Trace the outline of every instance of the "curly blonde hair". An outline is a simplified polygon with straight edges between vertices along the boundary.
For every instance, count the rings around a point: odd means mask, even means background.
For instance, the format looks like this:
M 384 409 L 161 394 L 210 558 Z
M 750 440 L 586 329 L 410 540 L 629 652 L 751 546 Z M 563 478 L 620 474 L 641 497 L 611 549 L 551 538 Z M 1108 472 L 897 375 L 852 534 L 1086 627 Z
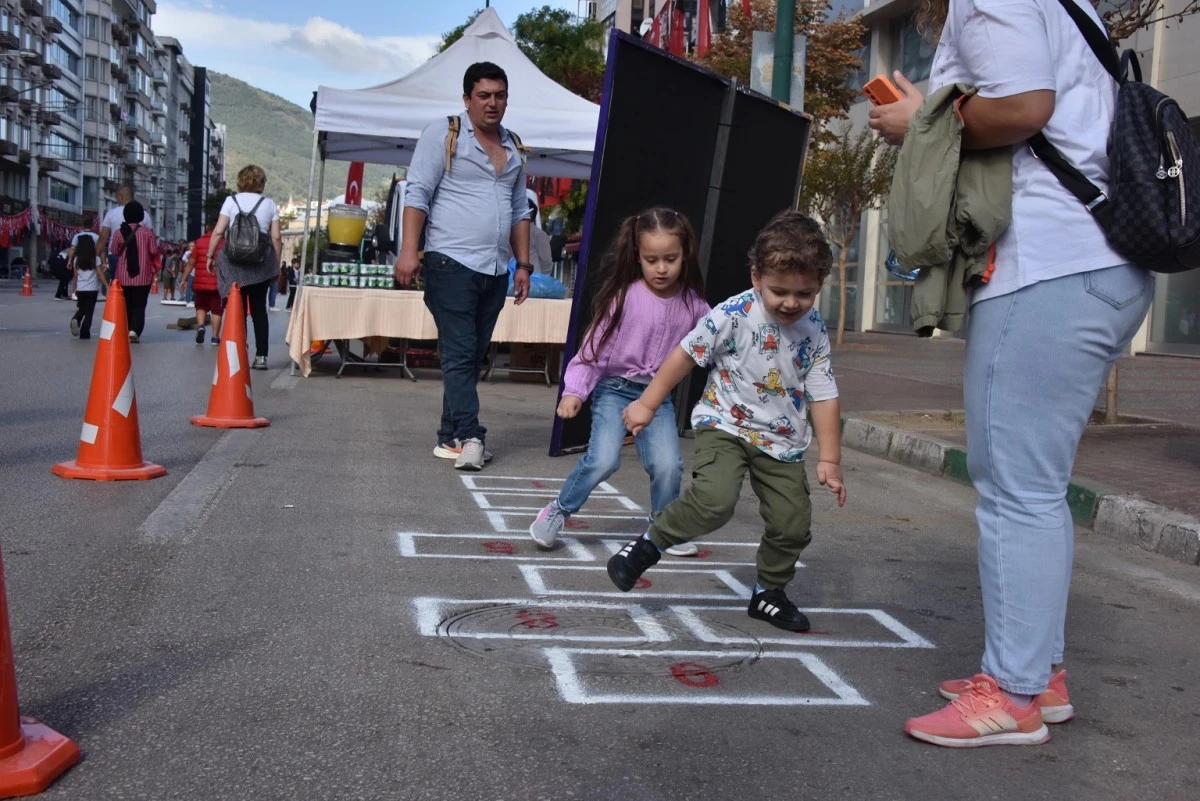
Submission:
M 916 26 L 919 33 L 930 41 L 936 43 L 939 38 L 948 14 L 949 0 L 921 0 L 916 17 Z
M 266 174 L 264 169 L 257 165 L 251 164 L 243 168 L 238 172 L 237 179 L 238 192 L 251 192 L 260 194 L 264 191 L 266 183 Z

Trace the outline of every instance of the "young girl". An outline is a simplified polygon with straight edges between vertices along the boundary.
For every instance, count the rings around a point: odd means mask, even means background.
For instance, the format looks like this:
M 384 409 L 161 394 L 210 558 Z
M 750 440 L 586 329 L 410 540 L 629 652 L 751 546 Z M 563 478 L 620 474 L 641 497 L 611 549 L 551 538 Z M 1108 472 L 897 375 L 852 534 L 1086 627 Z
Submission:
M 684 215 L 659 206 L 624 220 L 604 261 L 606 277 L 593 302 L 593 322 L 565 373 L 562 399 L 556 413 L 563 419 L 575 417 L 587 396 L 592 395 L 592 422 L 588 449 L 566 480 L 557 498 L 541 511 L 529 530 L 538 546 L 550 549 L 570 516 L 581 508 L 593 490 L 618 469 L 626 431 L 621 412 L 630 402 L 637 400 L 668 354 L 711 309 L 704 300 L 694 231 Z M 657 513 L 679 495 L 683 468 L 674 408 L 669 399 L 635 440 L 638 455 L 651 480 L 652 515 Z M 691 555 L 695 547 L 670 551 L 675 555 Z
M 101 287 L 107 292 L 108 280 L 103 270 L 97 270 L 99 262 L 99 255 L 97 248 L 98 235 L 89 231 L 77 234 L 73 241 L 68 256 L 68 267 L 73 273 L 73 293 L 77 298 L 77 310 L 72 319 L 70 325 L 72 334 L 80 339 L 89 339 L 93 314 Z

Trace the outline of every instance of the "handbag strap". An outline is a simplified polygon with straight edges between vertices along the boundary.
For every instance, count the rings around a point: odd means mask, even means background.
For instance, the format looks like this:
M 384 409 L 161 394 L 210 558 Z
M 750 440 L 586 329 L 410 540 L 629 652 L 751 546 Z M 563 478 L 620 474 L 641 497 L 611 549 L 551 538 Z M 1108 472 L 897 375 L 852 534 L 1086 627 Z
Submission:
M 1111 209 L 1107 195 L 1088 179 L 1047 140 L 1043 133 L 1039 132 L 1027 140 L 1032 151 L 1069 192 L 1076 197 L 1099 222 L 1103 227 L 1107 228 L 1111 215 Z M 1140 67 L 1135 54 L 1128 52 L 1120 59 L 1103 25 L 1099 25 L 1079 6 L 1072 0 L 1059 0 L 1060 4 L 1074 22 L 1097 59 L 1118 84 L 1124 83 L 1130 64 L 1140 81 Z

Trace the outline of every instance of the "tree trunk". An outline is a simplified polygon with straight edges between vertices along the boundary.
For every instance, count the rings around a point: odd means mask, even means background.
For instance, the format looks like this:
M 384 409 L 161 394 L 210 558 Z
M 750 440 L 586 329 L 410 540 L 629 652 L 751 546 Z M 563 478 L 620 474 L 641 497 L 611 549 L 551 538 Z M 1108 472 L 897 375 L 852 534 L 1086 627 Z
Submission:
M 847 313 L 847 291 L 846 282 L 848 262 L 847 245 L 841 245 L 839 249 L 838 274 L 839 278 L 839 310 L 836 337 L 836 345 L 843 345 Z

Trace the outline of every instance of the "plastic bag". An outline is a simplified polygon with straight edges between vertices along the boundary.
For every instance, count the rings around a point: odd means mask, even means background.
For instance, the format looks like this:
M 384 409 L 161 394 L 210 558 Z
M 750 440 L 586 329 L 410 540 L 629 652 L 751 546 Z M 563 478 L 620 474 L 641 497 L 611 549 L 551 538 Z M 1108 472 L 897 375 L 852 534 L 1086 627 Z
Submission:
M 546 299 L 562 299 L 566 297 L 567 287 L 549 274 L 535 272 L 530 275 L 530 287 L 528 297 Z M 514 296 L 514 276 L 516 268 L 516 259 L 511 258 L 508 266 L 509 276 L 507 292 L 508 296 Z

